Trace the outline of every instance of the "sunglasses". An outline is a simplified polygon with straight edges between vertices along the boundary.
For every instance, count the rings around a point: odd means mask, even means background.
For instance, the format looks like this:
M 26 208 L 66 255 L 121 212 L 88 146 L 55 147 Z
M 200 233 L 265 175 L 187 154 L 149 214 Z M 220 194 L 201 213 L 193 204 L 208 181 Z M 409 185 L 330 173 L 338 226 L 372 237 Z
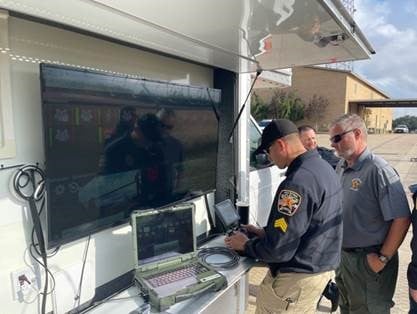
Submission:
M 354 131 L 354 129 L 353 129 L 346 131 L 342 133 L 335 135 L 334 136 L 330 138 L 330 141 L 335 144 L 340 142 L 342 140 L 343 136 L 350 132 Z

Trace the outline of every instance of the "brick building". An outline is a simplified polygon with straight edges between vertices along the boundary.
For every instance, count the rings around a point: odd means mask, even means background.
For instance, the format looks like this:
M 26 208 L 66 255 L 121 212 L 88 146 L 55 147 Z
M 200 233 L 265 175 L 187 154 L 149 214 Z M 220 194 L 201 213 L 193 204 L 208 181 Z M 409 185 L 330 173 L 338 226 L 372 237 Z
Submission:
M 366 110 L 352 101 L 367 100 L 389 99 L 388 95 L 371 84 L 353 72 L 345 70 L 308 66 L 310 67 L 298 67 L 292 69 L 292 85 L 284 90 L 295 92 L 303 101 L 307 106 L 313 95 L 322 96 L 330 102 L 326 109 L 323 117 L 318 125 L 319 131 L 327 131 L 330 122 L 339 116 L 345 113 L 357 113 L 363 117 L 370 133 L 385 133 L 392 130 L 392 126 L 393 112 L 391 108 L 370 108 Z M 255 91 L 266 103 L 270 102 L 275 90 L 272 88 L 263 88 L 255 86 Z M 296 122 L 300 125 L 306 123 L 315 125 L 312 121 L 306 120 Z

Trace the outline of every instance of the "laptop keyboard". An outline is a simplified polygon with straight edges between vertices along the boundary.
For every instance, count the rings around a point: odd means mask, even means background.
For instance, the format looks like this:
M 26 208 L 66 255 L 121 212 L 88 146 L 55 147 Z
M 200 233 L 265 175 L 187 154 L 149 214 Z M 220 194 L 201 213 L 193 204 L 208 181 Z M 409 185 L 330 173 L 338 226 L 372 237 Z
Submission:
M 173 269 L 149 276 L 147 279 L 153 287 L 158 287 L 187 278 L 195 276 L 209 270 L 204 266 L 199 263 L 193 263 L 185 266 L 181 266 L 175 269 Z

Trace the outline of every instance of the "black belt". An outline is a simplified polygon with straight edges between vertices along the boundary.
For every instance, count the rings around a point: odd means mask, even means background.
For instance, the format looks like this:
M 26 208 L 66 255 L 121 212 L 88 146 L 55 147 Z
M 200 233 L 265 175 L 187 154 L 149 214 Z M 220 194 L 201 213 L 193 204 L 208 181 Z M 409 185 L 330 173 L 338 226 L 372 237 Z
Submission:
M 359 253 L 364 252 L 366 253 L 377 252 L 381 249 L 382 245 L 372 245 L 374 246 L 362 247 L 342 248 L 343 251 L 350 253 Z

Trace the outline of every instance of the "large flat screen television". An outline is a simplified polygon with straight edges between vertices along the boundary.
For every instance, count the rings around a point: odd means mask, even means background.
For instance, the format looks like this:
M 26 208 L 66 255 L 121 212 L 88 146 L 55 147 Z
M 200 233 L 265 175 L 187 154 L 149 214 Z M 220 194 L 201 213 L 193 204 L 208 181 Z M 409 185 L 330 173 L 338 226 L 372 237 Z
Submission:
M 217 108 L 221 100 L 220 90 L 129 77 L 41 63 L 40 70 L 44 134 L 46 186 L 47 190 L 47 212 L 48 248 L 63 244 L 112 226 L 126 222 L 133 210 L 159 207 L 188 198 L 188 196 L 215 190 L 215 186 L 218 134 Z

